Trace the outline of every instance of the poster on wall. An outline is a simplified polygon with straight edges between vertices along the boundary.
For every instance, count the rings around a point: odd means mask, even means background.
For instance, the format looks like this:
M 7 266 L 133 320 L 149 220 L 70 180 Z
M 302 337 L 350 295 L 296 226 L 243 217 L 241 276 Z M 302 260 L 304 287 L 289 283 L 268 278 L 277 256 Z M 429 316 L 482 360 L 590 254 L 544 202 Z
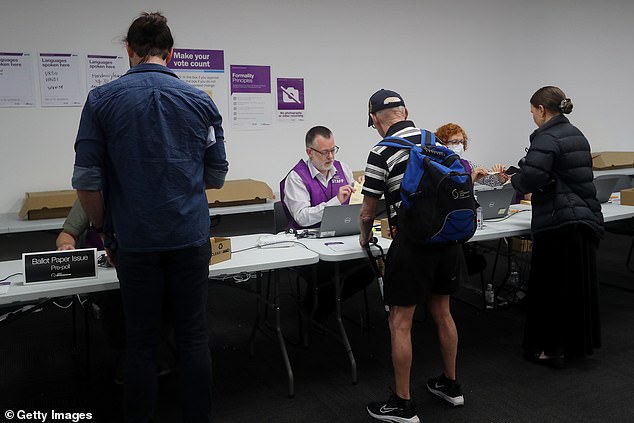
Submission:
M 84 96 L 81 84 L 81 77 L 79 57 L 77 54 L 65 53 L 40 53 L 39 60 L 39 64 L 40 88 L 42 100 L 42 106 L 47 107 L 70 106 L 81 106 Z
M 234 127 L 246 129 L 251 128 L 256 129 L 266 127 L 272 125 L 272 103 L 270 70 L 270 66 L 246 65 L 230 65 L 231 83 L 231 94 L 230 119 Z
M 180 79 L 206 92 L 214 101 L 224 119 L 226 118 L 228 108 L 227 91 L 227 82 L 224 64 L 224 50 L 176 49 L 174 49 L 172 60 L 168 63 L 168 67 L 176 72 Z
M 117 79 L 121 76 L 126 73 L 129 68 L 128 59 L 121 56 L 111 55 L 102 55 L 88 54 L 86 61 L 86 89 L 89 91 L 97 87 Z
M 33 78 L 33 57 L 28 53 L 18 52 L 14 53 L 4 52 L 0 52 L 0 107 L 35 107 L 35 88 Z
M 304 85 L 304 78 L 277 78 L 276 91 L 277 89 L 277 119 L 282 122 L 299 122 L 304 121 L 305 116 Z

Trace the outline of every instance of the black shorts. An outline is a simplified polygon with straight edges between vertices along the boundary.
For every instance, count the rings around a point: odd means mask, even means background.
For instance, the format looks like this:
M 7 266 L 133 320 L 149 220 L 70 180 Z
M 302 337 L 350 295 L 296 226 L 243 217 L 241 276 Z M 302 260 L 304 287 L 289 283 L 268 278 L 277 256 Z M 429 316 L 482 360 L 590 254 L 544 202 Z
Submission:
M 462 244 L 438 244 L 421 246 L 410 242 L 406 236 L 397 236 L 393 241 L 388 252 L 384 278 L 384 300 L 386 305 L 400 305 L 405 306 L 426 303 L 431 294 L 448 295 L 455 293 L 458 287 L 468 278 Z

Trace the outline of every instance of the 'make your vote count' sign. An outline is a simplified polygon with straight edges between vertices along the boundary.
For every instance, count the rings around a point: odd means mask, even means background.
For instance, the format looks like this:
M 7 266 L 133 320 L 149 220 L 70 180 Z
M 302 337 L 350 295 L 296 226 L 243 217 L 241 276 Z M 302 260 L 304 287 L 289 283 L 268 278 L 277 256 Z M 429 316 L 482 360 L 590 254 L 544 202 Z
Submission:
M 25 284 L 41 282 L 47 282 L 61 280 L 84 278 L 95 278 L 97 273 L 96 248 L 82 249 L 59 251 L 28 253 L 23 253 L 22 257 L 24 278 Z

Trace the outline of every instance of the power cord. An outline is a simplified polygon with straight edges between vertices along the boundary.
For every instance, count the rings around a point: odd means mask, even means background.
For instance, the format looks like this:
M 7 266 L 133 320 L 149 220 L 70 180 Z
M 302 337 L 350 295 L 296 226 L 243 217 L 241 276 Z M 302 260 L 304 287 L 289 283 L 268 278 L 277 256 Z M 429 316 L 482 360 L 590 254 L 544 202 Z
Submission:
M 241 273 L 233 274 L 215 276 L 208 279 L 220 281 L 234 280 L 235 283 L 241 283 L 246 282 L 252 278 L 256 278 L 256 272 L 239 272 Z
M 0 279 L 0 282 L 5 282 L 10 278 L 14 276 L 21 275 L 22 275 L 22 272 L 18 272 L 11 274 L 7 276 L 2 279 Z

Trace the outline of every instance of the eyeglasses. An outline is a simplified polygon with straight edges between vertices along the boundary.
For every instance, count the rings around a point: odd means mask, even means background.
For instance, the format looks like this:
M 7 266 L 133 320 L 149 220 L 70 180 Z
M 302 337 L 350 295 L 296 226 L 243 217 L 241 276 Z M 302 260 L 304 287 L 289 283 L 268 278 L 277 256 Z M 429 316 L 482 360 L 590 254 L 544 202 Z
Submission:
M 446 141 L 446 144 L 454 145 L 459 144 L 464 144 L 465 141 L 461 139 L 462 140 L 450 140 Z
M 334 156 L 338 152 L 340 148 L 339 146 L 335 146 L 335 147 L 329 150 L 321 151 L 315 149 L 311 147 L 309 147 L 309 149 L 314 151 L 324 157 L 328 157 L 329 154 L 332 154 Z

